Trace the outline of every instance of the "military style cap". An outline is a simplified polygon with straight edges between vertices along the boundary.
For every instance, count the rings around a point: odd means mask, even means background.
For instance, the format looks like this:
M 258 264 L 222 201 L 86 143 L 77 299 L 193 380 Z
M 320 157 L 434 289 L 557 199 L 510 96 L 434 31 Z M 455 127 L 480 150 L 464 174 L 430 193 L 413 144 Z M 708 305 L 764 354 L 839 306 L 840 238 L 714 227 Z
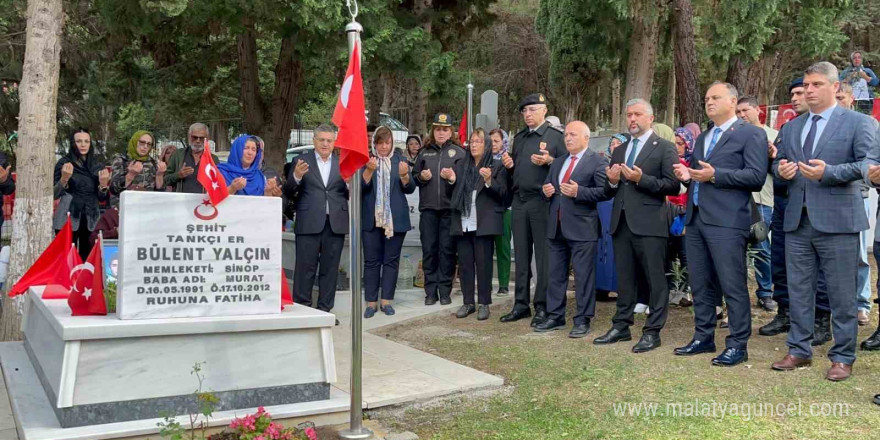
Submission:
M 448 127 L 452 126 L 452 119 L 450 115 L 446 113 L 439 113 L 434 116 L 433 125 L 438 126 Z
M 539 93 L 529 95 L 522 100 L 519 105 L 519 111 L 522 111 L 525 106 L 536 104 L 542 104 L 546 105 L 547 101 L 545 95 Z
M 793 80 L 788 89 L 790 94 L 791 93 L 792 89 L 799 87 L 803 87 L 803 77 L 800 77 Z

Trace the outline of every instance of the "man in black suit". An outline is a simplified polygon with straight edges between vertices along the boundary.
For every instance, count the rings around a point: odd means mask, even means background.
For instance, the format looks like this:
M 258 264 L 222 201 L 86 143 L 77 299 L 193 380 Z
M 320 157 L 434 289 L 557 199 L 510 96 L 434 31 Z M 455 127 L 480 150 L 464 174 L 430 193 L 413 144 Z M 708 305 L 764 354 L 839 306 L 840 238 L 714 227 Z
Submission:
M 544 196 L 550 200 L 547 234 L 549 241 L 551 275 L 547 292 L 547 319 L 535 325 L 535 332 L 549 332 L 565 326 L 566 293 L 568 285 L 568 273 L 569 263 L 573 267 L 575 278 L 575 296 L 577 303 L 577 311 L 573 319 L 574 325 L 568 337 L 580 339 L 589 333 L 591 320 L 595 312 L 595 258 L 599 229 L 597 203 L 609 199 L 604 190 L 607 159 L 588 149 L 590 134 L 589 126 L 580 121 L 574 121 L 565 126 L 564 141 L 568 154 L 560 157 L 551 166 L 542 189 Z
M 295 225 L 296 243 L 296 254 L 293 295 L 295 303 L 312 306 L 312 290 L 317 272 L 319 287 L 317 309 L 329 312 L 334 305 L 339 263 L 345 237 L 349 230 L 348 202 L 349 194 L 348 184 L 340 177 L 338 156 L 332 154 L 335 135 L 333 127 L 323 124 L 315 128 L 313 141 L 315 148 L 314 154 L 304 154 L 297 161 L 284 187 L 284 191 L 288 198 L 296 203 Z
M 735 114 L 738 94 L 735 87 L 727 83 L 715 82 L 706 93 L 705 100 L 706 113 L 714 124 L 713 128 L 703 133 L 697 138 L 690 169 L 677 163 L 674 171 L 679 179 L 689 185 L 686 223 L 687 227 L 686 242 L 689 280 L 694 297 L 695 335 L 690 343 L 674 350 L 676 355 L 693 355 L 716 351 L 714 336 L 716 319 L 714 295 L 709 292 L 710 281 L 715 276 L 728 304 L 730 334 L 726 340 L 726 349 L 711 361 L 713 365 L 732 366 L 748 360 L 747 344 L 751 331 L 750 299 L 747 285 L 746 248 L 751 222 L 750 200 L 752 192 L 759 191 L 763 185 L 768 167 L 768 141 L 764 130 L 738 119 Z
M 666 251 L 669 228 L 666 196 L 679 194 L 680 186 L 672 167 L 679 162 L 675 145 L 653 134 L 651 127 L 654 117 L 651 104 L 642 99 L 633 99 L 626 104 L 626 116 L 632 140 L 618 147 L 612 155 L 610 168 L 606 172 L 608 178 L 604 186 L 608 196 L 615 197 L 610 230 L 612 235 L 618 280 L 617 312 L 612 322 L 613 326 L 606 334 L 594 340 L 594 344 L 606 344 L 631 340 L 630 326 L 634 323 L 633 315 L 637 297 L 637 270 L 642 269 L 650 293 L 649 302 L 650 311 L 639 342 L 631 350 L 636 353 L 650 351 L 662 345 L 659 334 L 666 321 L 668 312 L 668 286 L 665 274 Z

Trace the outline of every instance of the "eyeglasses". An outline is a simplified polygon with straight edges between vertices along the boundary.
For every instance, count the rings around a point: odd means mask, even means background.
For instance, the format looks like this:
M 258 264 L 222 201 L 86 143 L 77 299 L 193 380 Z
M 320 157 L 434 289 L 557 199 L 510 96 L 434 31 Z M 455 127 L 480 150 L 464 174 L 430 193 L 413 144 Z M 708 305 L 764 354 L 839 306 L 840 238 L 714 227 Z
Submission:
M 190 138 L 195 141 L 205 141 L 207 138 L 207 136 L 199 136 L 191 135 Z

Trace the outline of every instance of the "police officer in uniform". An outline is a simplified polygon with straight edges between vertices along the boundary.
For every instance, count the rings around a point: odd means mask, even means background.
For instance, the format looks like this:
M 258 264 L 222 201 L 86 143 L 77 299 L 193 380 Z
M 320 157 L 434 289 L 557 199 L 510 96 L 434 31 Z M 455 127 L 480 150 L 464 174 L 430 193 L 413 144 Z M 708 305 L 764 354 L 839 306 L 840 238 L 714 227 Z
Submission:
M 423 147 L 416 158 L 413 173 L 415 181 L 419 188 L 419 206 L 420 216 L 419 225 L 423 256 L 424 286 L 426 294 L 425 305 L 433 305 L 439 300 L 442 305 L 451 304 L 451 295 L 455 257 L 455 246 L 451 231 L 452 212 L 451 207 L 451 200 L 456 178 L 455 169 L 459 168 L 466 155 L 453 135 L 452 118 L 447 113 L 438 113 L 434 119 L 431 130 Z
M 512 229 L 515 254 L 515 303 L 512 311 L 501 317 L 501 322 L 511 322 L 531 316 L 530 303 L 530 263 L 534 252 L 537 269 L 537 283 L 533 299 L 535 315 L 531 323 L 533 327 L 546 320 L 546 295 L 549 269 L 547 235 L 549 203 L 542 193 L 542 187 L 553 159 L 567 154 L 563 133 L 554 128 L 545 119 L 548 112 L 546 98 L 543 94 L 533 94 L 526 97 L 518 106 L 527 127 L 515 135 L 510 154 L 505 153 L 502 157 L 502 164 L 512 172 Z

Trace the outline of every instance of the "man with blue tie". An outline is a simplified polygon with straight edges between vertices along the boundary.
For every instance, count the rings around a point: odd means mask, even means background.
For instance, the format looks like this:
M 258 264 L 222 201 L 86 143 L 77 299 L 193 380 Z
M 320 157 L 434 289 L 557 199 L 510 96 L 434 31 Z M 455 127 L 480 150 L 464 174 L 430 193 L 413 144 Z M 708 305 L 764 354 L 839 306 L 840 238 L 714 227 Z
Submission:
M 573 327 L 569 334 L 569 338 L 582 338 L 590 332 L 590 323 L 595 311 L 595 258 L 597 242 L 599 237 L 599 220 L 596 204 L 609 198 L 605 192 L 605 172 L 608 162 L 604 157 L 588 149 L 590 134 L 589 126 L 580 121 L 574 121 L 565 126 L 564 141 L 568 154 L 553 162 L 542 188 L 543 195 L 550 200 L 547 234 L 549 244 L 550 276 L 547 294 L 547 319 L 537 324 L 534 332 L 549 332 L 565 327 L 566 294 L 569 276 L 569 263 L 574 270 L 577 310 L 573 319 Z
M 686 222 L 687 227 L 686 242 L 689 280 L 694 298 L 695 335 L 690 343 L 674 350 L 675 354 L 683 356 L 715 352 L 714 332 L 717 320 L 714 295 L 709 287 L 715 276 L 728 305 L 730 334 L 726 339 L 726 349 L 711 361 L 714 366 L 733 366 L 748 360 L 747 343 L 751 333 L 750 298 L 747 285 L 746 247 L 751 223 L 750 201 L 752 192 L 759 191 L 763 185 L 768 167 L 768 142 L 764 130 L 738 119 L 735 114 L 738 95 L 736 88 L 728 83 L 714 82 L 705 94 L 706 115 L 714 122 L 714 127 L 697 138 L 690 168 L 676 163 L 675 172 L 679 180 L 689 185 L 688 192 L 693 196 L 688 199 Z
M 819 267 L 824 272 L 827 282 L 834 342 L 828 353 L 831 363 L 825 378 L 834 381 L 841 381 L 851 377 L 858 328 L 856 314 L 859 232 L 869 228 L 860 189 L 868 164 L 875 163 L 879 147 L 875 128 L 869 117 L 838 106 L 834 97 L 839 85 L 837 68 L 829 62 L 819 62 L 807 68 L 803 82 L 809 111 L 782 128 L 782 139 L 774 166 L 775 175 L 787 182 L 789 189 L 789 200 L 785 215 L 787 280 L 789 293 L 791 329 L 787 341 L 790 352 L 781 360 L 771 365 L 774 370 L 785 371 L 811 365 L 815 294 Z

